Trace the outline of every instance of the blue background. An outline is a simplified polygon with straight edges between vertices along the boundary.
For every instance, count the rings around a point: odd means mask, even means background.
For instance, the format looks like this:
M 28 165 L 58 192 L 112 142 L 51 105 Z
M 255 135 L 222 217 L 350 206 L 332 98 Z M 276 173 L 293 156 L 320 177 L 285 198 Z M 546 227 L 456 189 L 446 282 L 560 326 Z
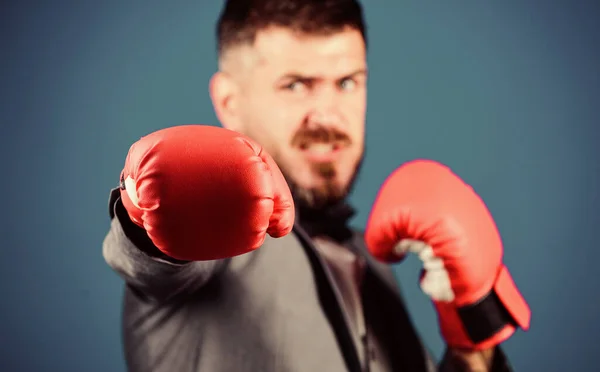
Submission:
M 408 2 L 364 1 L 369 29 L 371 74 L 368 119 L 368 157 L 352 200 L 360 212 L 352 223 L 364 227 L 368 210 L 384 177 L 402 162 L 421 156 L 447 162 L 483 196 L 496 219 L 506 245 L 505 261 L 534 311 L 530 333 L 519 332 L 504 345 L 517 371 L 591 371 L 600 341 L 598 270 L 600 251 L 598 245 L 600 168 L 598 158 L 600 99 L 600 31 L 598 6 L 592 1 L 533 2 L 529 1 L 476 2 Z M 167 126 L 189 123 L 217 123 L 207 92 L 208 79 L 215 68 L 214 27 L 220 8 L 220 1 L 82 1 L 3 1 L 0 9 L 1 139 L 0 145 L 2 206 L 0 280 L 0 370 L 8 372 L 49 371 L 124 372 L 120 333 L 122 282 L 103 261 L 100 246 L 109 226 L 107 203 L 109 189 L 115 186 L 129 145 L 146 133 Z M 411 258 L 395 267 L 420 334 L 438 357 L 443 350 L 433 308 L 417 286 L 418 260 Z

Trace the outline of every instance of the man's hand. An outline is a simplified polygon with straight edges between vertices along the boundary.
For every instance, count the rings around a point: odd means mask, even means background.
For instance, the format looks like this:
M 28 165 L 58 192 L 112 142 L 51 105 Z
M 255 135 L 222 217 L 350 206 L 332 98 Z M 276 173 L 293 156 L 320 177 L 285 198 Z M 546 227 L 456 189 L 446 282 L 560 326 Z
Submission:
M 497 228 L 485 204 L 473 190 L 446 167 L 433 161 L 421 160 L 408 163 L 399 168 L 388 178 L 380 191 L 369 218 L 365 236 L 370 252 L 377 258 L 386 262 L 398 262 L 409 252 L 417 254 L 424 264 L 421 287 L 432 299 L 438 313 L 442 335 L 454 357 L 483 369 L 492 358 L 494 347 L 510 337 L 518 327 L 528 330 L 530 318 L 530 309 L 513 282 L 506 266 L 502 263 L 503 247 Z

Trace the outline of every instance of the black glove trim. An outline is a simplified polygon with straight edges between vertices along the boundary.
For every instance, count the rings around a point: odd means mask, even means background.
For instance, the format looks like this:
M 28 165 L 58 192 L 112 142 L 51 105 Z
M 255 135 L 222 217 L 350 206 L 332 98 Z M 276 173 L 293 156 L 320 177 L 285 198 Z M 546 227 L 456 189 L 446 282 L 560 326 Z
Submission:
M 501 301 L 494 290 L 492 290 L 478 302 L 474 304 L 458 308 L 458 314 L 470 339 L 475 343 L 479 343 L 488 339 L 494 335 L 507 325 L 517 325 Z

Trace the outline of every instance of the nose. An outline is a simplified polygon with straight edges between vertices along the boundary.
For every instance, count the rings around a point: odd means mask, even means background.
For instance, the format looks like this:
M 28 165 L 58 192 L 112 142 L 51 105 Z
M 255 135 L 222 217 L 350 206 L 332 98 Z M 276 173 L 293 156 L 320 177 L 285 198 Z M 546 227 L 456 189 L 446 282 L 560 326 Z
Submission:
M 325 126 L 326 127 L 333 127 L 340 130 L 344 130 L 343 123 L 343 118 L 341 112 L 341 106 L 338 95 L 340 94 L 332 89 L 327 89 L 322 91 L 314 97 L 311 109 L 308 114 L 307 123 L 309 127 Z
M 340 116 L 336 113 L 329 110 L 315 109 L 310 112 L 307 119 L 307 125 L 309 128 L 324 127 L 334 127 L 342 130 Z

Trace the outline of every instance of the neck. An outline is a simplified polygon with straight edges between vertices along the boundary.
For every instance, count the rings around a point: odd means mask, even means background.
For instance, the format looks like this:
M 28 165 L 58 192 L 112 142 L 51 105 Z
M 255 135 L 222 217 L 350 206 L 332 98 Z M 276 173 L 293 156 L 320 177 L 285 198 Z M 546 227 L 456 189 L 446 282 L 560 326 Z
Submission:
M 311 237 L 322 236 L 326 236 L 338 241 L 343 241 L 347 239 L 351 236 L 351 231 L 348 225 L 349 220 L 354 214 L 354 209 L 348 204 L 346 200 L 342 199 L 333 203 L 326 204 L 317 208 L 309 206 L 300 202 L 297 203 L 296 212 L 296 218 L 298 225 L 302 227 Z

